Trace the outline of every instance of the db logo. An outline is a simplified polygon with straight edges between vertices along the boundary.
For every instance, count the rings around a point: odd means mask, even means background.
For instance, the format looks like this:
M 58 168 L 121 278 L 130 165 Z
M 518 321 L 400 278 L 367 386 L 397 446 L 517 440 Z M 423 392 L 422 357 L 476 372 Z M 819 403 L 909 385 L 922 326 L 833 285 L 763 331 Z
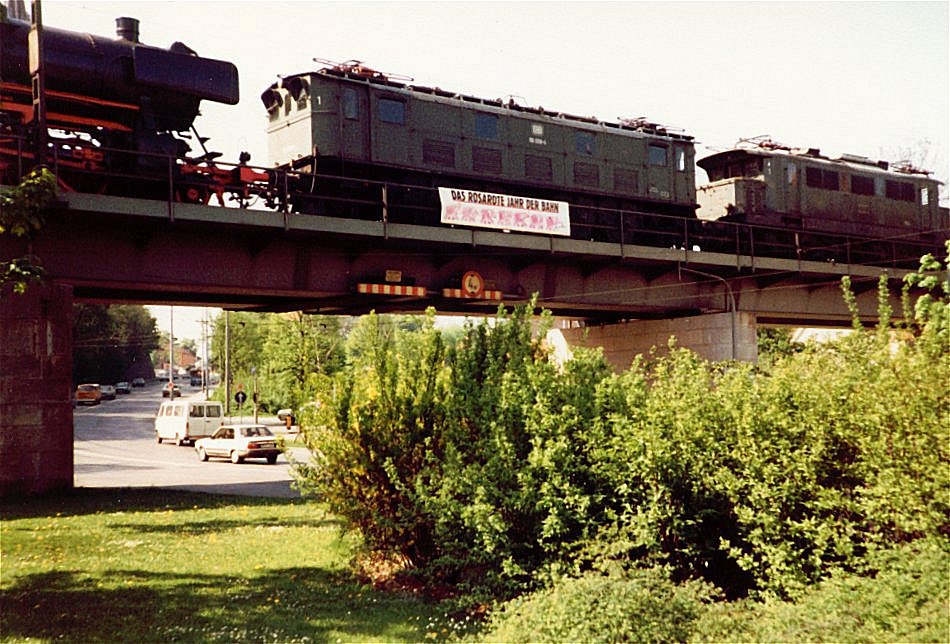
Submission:
M 463 275 L 462 282 L 462 289 L 464 296 L 469 297 L 476 298 L 482 295 L 484 287 L 484 283 L 483 279 L 479 273 L 475 271 L 468 271 Z

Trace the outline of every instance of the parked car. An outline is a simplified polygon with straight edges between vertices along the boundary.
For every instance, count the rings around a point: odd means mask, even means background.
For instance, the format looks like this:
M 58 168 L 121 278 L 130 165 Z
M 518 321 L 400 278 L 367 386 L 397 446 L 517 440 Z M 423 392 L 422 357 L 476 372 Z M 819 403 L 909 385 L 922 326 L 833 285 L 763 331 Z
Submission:
M 173 398 L 181 396 L 181 392 L 180 387 L 172 382 L 168 382 L 162 389 L 162 397 L 168 397 Z
M 100 385 L 101 398 L 105 400 L 114 400 L 117 394 L 115 386 L 111 385 Z
M 189 441 L 193 443 L 198 439 L 209 437 L 224 423 L 224 409 L 220 401 L 168 400 L 162 403 L 156 416 L 154 424 L 157 442 L 161 444 L 163 440 L 172 440 L 179 446 Z
M 115 389 L 117 394 L 129 394 L 131 391 L 131 387 L 129 382 L 123 381 L 115 384 Z
M 200 461 L 207 461 L 210 457 L 229 458 L 232 463 L 240 463 L 249 458 L 265 458 L 269 464 L 274 464 L 281 450 L 277 446 L 277 439 L 267 426 L 260 425 L 223 425 L 210 437 L 197 440 L 194 446 Z
M 200 375 L 191 375 L 190 378 L 190 385 L 193 386 L 201 386 L 202 384 L 202 379 Z
M 133 378 L 132 382 L 132 386 L 135 387 L 144 387 L 146 383 L 145 384 L 145 379 L 141 377 L 136 377 L 138 378 Z
M 101 390 L 99 384 L 78 384 L 75 397 L 77 404 L 98 405 L 101 401 Z

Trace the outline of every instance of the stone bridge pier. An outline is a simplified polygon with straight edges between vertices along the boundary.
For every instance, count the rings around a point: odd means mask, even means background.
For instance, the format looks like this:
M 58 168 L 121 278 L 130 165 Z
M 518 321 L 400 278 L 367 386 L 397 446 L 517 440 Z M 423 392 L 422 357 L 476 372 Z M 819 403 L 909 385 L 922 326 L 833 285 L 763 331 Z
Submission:
M 73 488 L 72 336 L 73 287 L 54 284 L 42 285 L 33 284 L 21 295 L 13 294 L 9 288 L 0 289 L 0 496 L 12 497 Z
M 553 329 L 548 333 L 547 341 L 554 346 L 557 355 L 565 359 L 574 347 L 602 347 L 605 357 L 617 372 L 627 369 L 637 354 L 648 354 L 654 345 L 662 353 L 666 351 L 670 336 L 675 336 L 677 346 L 690 349 L 709 361 L 737 360 L 753 362 L 757 360 L 757 334 L 756 315 L 748 312 L 726 312 L 678 318 L 657 320 L 642 320 L 623 323 L 575 328 Z

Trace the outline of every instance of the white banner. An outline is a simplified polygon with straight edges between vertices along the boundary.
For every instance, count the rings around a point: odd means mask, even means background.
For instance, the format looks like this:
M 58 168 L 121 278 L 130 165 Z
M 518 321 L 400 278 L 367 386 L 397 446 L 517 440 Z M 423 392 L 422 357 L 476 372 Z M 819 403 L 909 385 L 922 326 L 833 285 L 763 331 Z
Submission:
M 483 192 L 439 187 L 441 206 L 441 223 L 456 224 L 514 231 L 569 236 L 570 232 L 569 204 L 565 202 L 553 201 Z

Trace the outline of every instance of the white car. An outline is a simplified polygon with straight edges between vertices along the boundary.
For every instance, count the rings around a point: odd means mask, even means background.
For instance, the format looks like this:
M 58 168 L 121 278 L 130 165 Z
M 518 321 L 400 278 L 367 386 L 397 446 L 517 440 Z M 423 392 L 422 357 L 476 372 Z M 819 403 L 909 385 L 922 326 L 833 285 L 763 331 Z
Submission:
M 250 424 L 251 425 L 224 425 L 219 428 L 209 437 L 200 439 L 195 442 L 195 449 L 200 460 L 205 462 L 211 457 L 229 458 L 232 463 L 241 463 L 247 458 L 265 458 L 269 464 L 275 464 L 281 450 L 277 445 L 277 439 L 267 426 Z

